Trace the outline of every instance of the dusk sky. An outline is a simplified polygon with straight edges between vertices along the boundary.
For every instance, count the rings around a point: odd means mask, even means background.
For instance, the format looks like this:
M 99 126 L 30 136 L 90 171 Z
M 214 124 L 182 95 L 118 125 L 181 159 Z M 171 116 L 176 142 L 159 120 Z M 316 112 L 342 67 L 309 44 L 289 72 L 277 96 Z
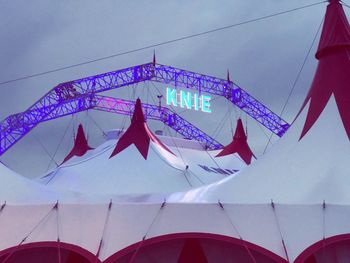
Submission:
M 145 0 L 131 1 L 49 1 L 41 0 L 29 1 L 20 0 L 6 1 L 2 0 L 0 11 L 0 82 L 127 51 L 197 33 L 319 2 L 314 0 L 241 0 L 149 1 Z M 154 48 L 158 63 L 218 77 L 225 78 L 228 69 L 232 80 L 276 113 L 280 114 L 290 91 L 325 13 L 326 3 L 248 24 Z M 153 48 L 54 73 L 1 85 L 0 108 L 0 120 L 11 114 L 26 110 L 32 104 L 57 84 L 63 82 L 144 63 L 152 62 Z M 0 158 L 10 168 L 26 176 L 40 176 L 53 166 L 46 151 L 55 158 L 59 164 L 71 147 L 73 140 L 72 116 L 41 124 Z M 182 116 L 224 144 L 229 143 L 232 136 L 231 121 L 234 129 L 237 116 L 246 120 L 245 114 L 237 109 L 232 110 L 231 118 L 226 120 L 220 132 L 214 132 L 232 105 L 223 98 L 218 98 L 212 104 L 212 114 L 186 111 Z M 100 128 L 106 131 L 122 127 L 123 117 L 97 112 L 79 113 L 74 120 L 74 125 L 81 121 L 89 132 L 90 144 L 95 147 L 104 141 Z M 311 83 L 317 63 L 314 55 L 318 42 L 318 37 L 282 117 L 290 123 L 298 111 Z M 270 132 L 248 117 L 249 140 L 251 147 L 258 157 L 262 155 Z M 123 98 L 134 99 L 138 96 L 150 103 L 156 102 L 158 93 L 151 84 L 138 84 L 133 95 L 129 87 L 108 94 Z M 151 122 L 151 129 L 164 129 L 162 124 Z M 160 90 L 165 91 L 166 85 L 156 85 Z M 273 137 L 272 142 L 276 142 L 279 138 Z M 345 8 L 348 17 L 350 8 Z

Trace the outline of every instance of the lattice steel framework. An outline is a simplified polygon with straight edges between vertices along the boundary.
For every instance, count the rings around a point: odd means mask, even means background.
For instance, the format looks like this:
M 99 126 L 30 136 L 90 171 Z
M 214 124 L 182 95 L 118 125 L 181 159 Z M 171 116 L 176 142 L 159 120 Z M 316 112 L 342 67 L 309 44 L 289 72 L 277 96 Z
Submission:
M 188 89 L 193 89 L 197 91 L 225 97 L 238 107 L 267 128 L 279 136 L 283 135 L 289 127 L 289 124 L 231 81 L 187 71 L 168 66 L 153 63 L 149 63 L 102 74 L 76 80 L 59 84 L 51 90 L 24 112 L 9 116 L 0 123 L 0 156 L 28 133 L 32 129 L 41 122 L 82 111 L 94 108 L 102 110 L 108 110 L 102 106 L 110 99 L 100 99 L 105 97 L 95 95 L 101 92 L 119 88 L 146 81 L 154 81 Z M 154 118 L 162 121 L 189 139 L 197 139 L 204 143 L 211 149 L 221 146 L 220 144 L 173 112 L 165 108 L 161 108 L 164 114 L 158 116 L 146 113 L 149 118 Z M 152 107 L 158 108 L 158 106 L 148 105 L 150 113 Z M 166 119 L 164 116 L 173 116 Z M 126 111 L 118 113 L 126 114 Z M 133 105 L 128 104 L 130 108 Z
M 222 148 L 223 145 L 202 131 L 168 108 L 149 104 L 142 103 L 142 107 L 146 118 L 149 119 L 160 121 L 167 125 L 173 129 L 184 137 L 189 139 L 193 139 L 198 141 L 202 144 L 204 148 L 213 150 Z M 114 113 L 131 116 L 134 111 L 135 102 L 127 100 L 112 98 L 113 97 L 97 96 L 96 94 L 95 99 L 96 97 L 95 105 L 92 109 Z

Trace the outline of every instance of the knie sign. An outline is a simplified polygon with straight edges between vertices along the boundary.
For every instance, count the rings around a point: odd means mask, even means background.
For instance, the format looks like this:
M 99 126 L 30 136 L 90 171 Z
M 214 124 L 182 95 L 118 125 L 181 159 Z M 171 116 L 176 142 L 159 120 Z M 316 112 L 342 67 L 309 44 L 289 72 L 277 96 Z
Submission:
M 211 96 L 207 95 L 198 95 L 198 93 L 193 93 L 188 91 L 178 90 L 173 88 L 173 89 L 168 87 L 166 91 L 166 101 L 167 105 L 189 109 L 195 110 L 197 111 L 201 110 L 201 111 L 206 113 L 210 113 L 212 112 L 211 107 Z

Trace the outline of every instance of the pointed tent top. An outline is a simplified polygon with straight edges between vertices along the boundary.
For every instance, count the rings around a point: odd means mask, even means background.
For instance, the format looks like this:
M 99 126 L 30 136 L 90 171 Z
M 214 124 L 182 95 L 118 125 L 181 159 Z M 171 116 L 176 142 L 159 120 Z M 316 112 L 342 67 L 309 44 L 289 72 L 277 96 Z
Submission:
M 156 63 L 156 54 L 154 49 L 153 54 L 153 62 L 152 62 L 154 66 Z
M 350 79 L 350 61 L 348 56 L 350 49 L 350 27 L 342 6 L 337 0 L 331 0 L 327 8 L 325 19 L 316 57 L 319 61 L 318 67 L 311 87 L 298 115 L 300 114 L 308 103 L 310 104 L 308 110 L 306 120 L 299 139 L 304 137 L 317 120 L 323 111 L 332 95 L 334 96 L 338 109 L 341 118 L 349 139 L 350 139 L 350 110 L 348 106 L 348 101 L 350 101 L 350 91 L 349 87 Z
M 79 124 L 77 134 L 74 141 L 74 145 L 72 149 L 69 153 L 64 159 L 62 163 L 64 163 L 70 159 L 74 156 L 83 156 L 88 150 L 92 150 L 94 148 L 91 148 L 88 144 L 82 124 Z
M 247 137 L 245 133 L 242 120 L 240 118 L 237 120 L 237 124 L 234 136 L 233 137 L 234 139 L 239 140 L 245 140 L 246 142 L 247 138 Z
M 164 149 L 173 154 L 150 130 L 148 127 L 143 114 L 141 100 L 138 98 L 136 101 L 134 111 L 129 128 L 125 132 L 118 141 L 117 144 L 110 157 L 111 158 L 130 146 L 130 145 L 134 144 L 143 157 L 147 159 L 150 142 L 151 140 L 159 145 Z
M 316 58 L 319 59 L 323 56 L 331 52 L 336 51 L 340 49 L 345 49 L 350 47 L 350 29 L 349 24 L 341 4 L 340 4 L 339 0 L 329 0 L 329 5 L 328 5 L 321 37 L 316 55 Z
M 145 123 L 145 120 L 144 115 L 142 109 L 141 100 L 138 98 L 136 101 L 134 109 L 134 111 L 131 121 L 133 123 L 138 122 L 142 123 Z
M 216 155 L 216 157 L 220 157 L 236 153 L 241 157 L 246 164 L 250 164 L 251 162 L 252 157 L 256 158 L 255 157 L 249 146 L 247 142 L 247 137 L 244 130 L 243 124 L 241 119 L 238 119 L 236 129 L 233 138 L 232 142 L 223 148 L 223 150 Z
M 292 127 L 274 149 L 268 153 L 268 158 L 264 158 L 235 176 L 203 188 L 188 192 L 182 196 L 174 195 L 175 198 L 167 198 L 172 202 L 176 200 L 186 200 L 186 202 L 216 202 L 223 199 L 227 203 L 266 204 L 266 201 L 272 199 L 284 204 L 317 204 L 324 199 L 329 203 L 349 205 L 350 201 L 350 193 L 347 188 L 350 181 L 348 160 L 350 153 L 349 141 L 345 132 L 349 118 L 350 84 L 350 67 L 349 52 L 342 49 L 330 53 L 320 58 L 316 74 L 307 98 L 305 107 L 294 122 Z M 322 111 L 324 111 L 318 123 L 314 125 L 306 138 L 297 143 L 304 124 L 309 129 Z M 329 7 L 327 11 L 333 11 Z M 337 2 L 334 6 L 339 6 Z

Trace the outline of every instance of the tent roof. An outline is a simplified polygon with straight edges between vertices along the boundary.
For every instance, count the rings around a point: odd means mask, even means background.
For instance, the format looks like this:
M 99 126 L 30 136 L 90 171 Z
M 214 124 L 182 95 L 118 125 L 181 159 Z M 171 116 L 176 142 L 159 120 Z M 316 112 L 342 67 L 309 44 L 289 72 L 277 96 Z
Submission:
M 236 129 L 232 140 L 231 143 L 224 147 L 223 150 L 219 152 L 216 156 L 216 157 L 220 157 L 236 153 L 240 156 L 245 163 L 249 165 L 250 164 L 253 157 L 255 157 L 249 146 L 247 142 L 247 136 L 244 130 L 242 120 L 238 118 Z
M 179 191 L 183 191 L 211 183 L 232 175 L 247 166 L 236 154 L 232 154 L 217 158 L 218 151 L 211 151 L 180 148 L 176 146 L 167 146 L 150 131 L 144 118 L 139 98 L 136 103 L 134 113 L 129 127 L 119 140 L 110 140 L 93 150 L 83 156 L 77 155 L 50 173 L 43 177 L 39 181 L 56 190 L 63 191 L 70 191 L 87 194 L 110 195 L 167 194 Z M 82 134 L 83 144 L 85 151 L 88 146 L 85 138 Z
M 58 194 L 42 185 L 35 182 L 27 178 L 21 176 L 16 173 L 8 168 L 4 164 L 0 163 L 0 206 L 6 202 L 8 204 L 30 204 L 54 202 L 58 199 Z
M 77 134 L 75 138 L 73 147 L 72 149 L 66 157 L 64 158 L 63 163 L 64 163 L 70 159 L 74 156 L 82 156 L 88 151 L 93 149 L 88 144 L 88 142 L 86 138 L 84 130 L 82 125 L 80 124 L 78 127 L 78 129 Z
M 110 157 L 111 158 L 119 153 L 131 145 L 135 145 L 139 152 L 140 152 L 144 159 L 147 159 L 149 147 L 150 145 L 150 141 L 157 144 L 164 149 L 172 153 L 151 131 L 148 127 L 144 117 L 141 104 L 141 100 L 138 98 L 136 101 L 134 112 L 132 117 L 130 126 L 118 141 L 115 148 L 112 153 Z
M 140 154 L 139 149 L 132 145 L 122 151 L 112 158 L 109 158 L 118 141 L 110 140 L 81 157 L 74 157 L 66 163 L 60 166 L 39 180 L 42 183 L 53 189 L 61 191 L 70 191 L 94 195 L 95 194 L 111 195 L 162 194 L 170 193 L 187 190 L 217 181 L 226 177 L 235 175 L 237 171 L 246 167 L 246 164 L 236 155 L 230 155 L 219 158 L 214 158 L 218 151 L 210 151 L 191 149 L 172 147 L 166 147 L 172 152 L 170 152 L 151 140 L 147 160 Z
M 326 16 L 319 47 L 317 54 L 319 62 L 312 85 L 299 114 L 291 127 L 283 138 L 264 156 L 233 178 L 228 178 L 208 186 L 186 193 L 173 195 L 172 200 L 177 201 L 182 200 L 190 202 L 196 201 L 211 202 L 217 202 L 220 198 L 223 202 L 244 203 L 269 203 L 272 198 L 275 202 L 288 203 L 319 203 L 323 201 L 335 203 L 350 204 L 350 181 L 349 170 L 350 146 L 349 142 L 350 124 L 350 110 L 348 102 L 350 101 L 350 62 L 349 58 L 350 44 L 350 29 L 341 5 L 338 1 L 331 1 L 327 8 Z
M 301 133 L 301 138 L 309 131 L 323 111 L 331 96 L 335 97 L 336 103 L 344 126 L 350 138 L 350 116 L 347 104 L 350 99 L 350 92 L 349 88 L 350 78 L 350 62 L 349 58 L 350 40 L 350 27 L 341 4 L 337 1 L 331 1 L 327 8 L 326 16 L 318 49 L 316 56 L 319 60 L 319 64 L 311 87 L 302 107 L 303 111 L 308 101 L 310 104 L 304 127 Z

